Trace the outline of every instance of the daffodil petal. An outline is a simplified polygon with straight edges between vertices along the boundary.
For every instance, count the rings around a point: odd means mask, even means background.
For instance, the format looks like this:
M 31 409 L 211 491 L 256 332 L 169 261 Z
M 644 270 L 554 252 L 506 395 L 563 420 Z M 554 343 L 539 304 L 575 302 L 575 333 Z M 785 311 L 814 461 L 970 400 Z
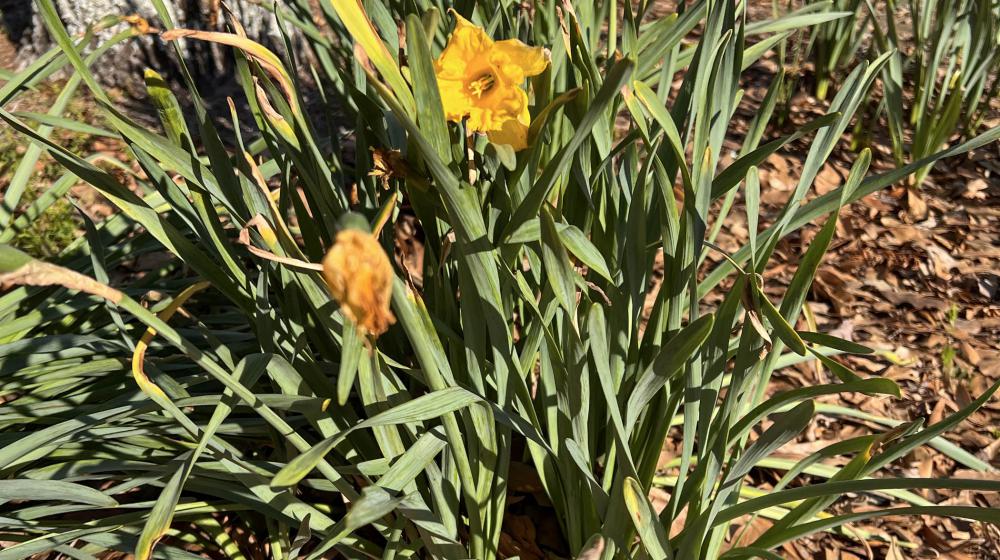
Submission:
M 516 39 L 509 39 L 494 43 L 491 53 L 491 62 L 496 69 L 515 85 L 519 85 L 527 77 L 538 75 L 545 70 L 549 62 L 548 55 L 542 47 L 531 47 Z
M 482 28 L 474 24 L 460 14 L 454 8 L 450 8 L 447 12 L 454 17 L 456 22 L 456 29 L 461 28 L 473 28 L 482 31 Z
M 469 113 L 472 106 L 471 100 L 464 82 L 460 80 L 455 80 L 439 77 L 438 80 L 439 91 L 447 120 L 454 122 L 460 122 Z
M 436 72 L 439 78 L 454 79 L 462 79 L 478 67 L 485 67 L 489 59 L 489 54 L 494 45 L 493 41 L 482 28 L 476 26 L 453 11 L 456 21 L 456 26 L 436 63 Z
M 526 92 L 519 87 L 497 85 L 488 95 L 478 99 L 474 99 L 470 109 L 467 125 L 472 131 L 487 132 L 500 130 L 506 121 L 520 119 L 524 122 L 528 117 L 528 100 Z
M 527 148 L 528 126 L 517 119 L 509 119 L 503 123 L 502 127 L 498 130 L 486 132 L 489 140 L 495 144 L 506 144 L 511 146 L 516 152 Z

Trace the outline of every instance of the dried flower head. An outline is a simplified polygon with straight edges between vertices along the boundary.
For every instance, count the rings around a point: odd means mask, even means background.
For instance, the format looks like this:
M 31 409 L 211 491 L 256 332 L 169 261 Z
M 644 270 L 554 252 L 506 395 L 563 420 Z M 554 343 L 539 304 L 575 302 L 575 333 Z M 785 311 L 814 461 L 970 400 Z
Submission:
M 390 309 L 391 290 L 394 273 L 388 257 L 374 236 L 356 229 L 346 229 L 338 233 L 334 244 L 323 260 L 323 274 L 332 295 L 340 303 L 342 312 L 366 333 L 376 337 L 384 333 L 396 320 Z
M 390 180 L 393 179 L 401 179 L 407 177 L 410 172 L 409 168 L 400 151 L 394 149 L 372 148 L 372 169 L 367 175 L 377 178 L 384 189 L 388 189 Z

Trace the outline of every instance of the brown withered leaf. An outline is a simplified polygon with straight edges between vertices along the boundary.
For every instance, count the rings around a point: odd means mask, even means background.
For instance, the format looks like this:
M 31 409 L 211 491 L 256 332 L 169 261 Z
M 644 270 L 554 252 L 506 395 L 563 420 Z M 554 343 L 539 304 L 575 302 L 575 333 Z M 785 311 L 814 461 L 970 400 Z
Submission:
M 525 494 L 533 494 L 544 491 L 544 487 L 539 477 L 535 468 L 522 462 L 516 461 L 511 461 L 509 468 L 508 483 L 510 491 Z
M 518 556 L 523 560 L 544 560 L 546 556 L 536 543 L 536 533 L 535 526 L 531 518 L 527 516 L 508 513 L 504 518 L 503 527 L 499 546 L 502 557 Z
M 911 187 L 906 189 L 906 194 L 907 214 L 910 220 L 917 222 L 927 219 L 929 214 L 928 207 L 923 196 L 917 188 Z
M 949 308 L 948 302 L 943 299 L 917 292 L 909 291 L 895 290 L 890 288 L 878 289 L 878 292 L 890 303 L 895 306 L 906 305 L 918 310 L 945 311 Z
M 37 260 L 32 260 L 19 268 L 10 272 L 0 274 L 0 287 L 7 289 L 12 286 L 24 285 L 33 286 L 62 286 L 72 290 L 76 290 L 109 300 L 113 303 L 120 303 L 124 295 L 119 291 L 77 272 L 60 266 Z
M 972 200 L 986 200 L 988 195 L 987 194 L 988 184 L 983 178 L 979 177 L 965 183 L 960 195 L 964 198 Z

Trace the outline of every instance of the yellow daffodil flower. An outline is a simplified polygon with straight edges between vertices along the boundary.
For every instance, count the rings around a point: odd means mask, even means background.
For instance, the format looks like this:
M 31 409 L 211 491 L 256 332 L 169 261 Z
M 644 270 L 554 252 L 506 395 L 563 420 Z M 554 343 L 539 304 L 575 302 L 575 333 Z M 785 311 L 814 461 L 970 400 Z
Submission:
M 376 337 L 385 332 L 396 320 L 390 309 L 393 269 L 388 257 L 374 236 L 356 229 L 345 229 L 338 233 L 334 244 L 323 260 L 323 274 L 331 294 L 340 303 L 343 314 L 366 333 Z
M 484 30 L 452 11 L 456 19 L 456 26 L 435 65 L 436 74 L 446 117 L 449 121 L 460 122 L 467 117 L 468 130 L 486 133 L 492 143 L 511 145 L 515 151 L 527 148 L 527 133 L 530 122 L 527 93 L 521 86 L 526 78 L 541 73 L 548 64 L 548 53 L 542 48 L 528 46 L 516 39 L 493 41 Z

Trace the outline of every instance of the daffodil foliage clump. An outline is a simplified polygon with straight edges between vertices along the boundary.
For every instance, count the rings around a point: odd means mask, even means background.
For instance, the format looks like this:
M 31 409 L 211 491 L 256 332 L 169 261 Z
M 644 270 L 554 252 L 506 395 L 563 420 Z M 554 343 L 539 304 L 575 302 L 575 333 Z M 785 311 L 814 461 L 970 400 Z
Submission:
M 153 0 L 160 22 L 118 15 L 101 22 L 103 41 L 67 35 L 51 0 L 37 0 L 38 11 L 59 46 L 0 85 L 0 118 L 25 139 L 15 181 L 23 185 L 44 153 L 66 169 L 26 210 L 2 215 L 3 244 L 81 180 L 98 191 L 118 210 L 100 222 L 86 220 L 77 240 L 57 257 L 43 262 L 0 244 L 0 419 L 0 560 L 52 555 L 85 559 L 130 552 L 138 558 L 498 558 L 516 555 L 506 524 L 512 487 L 527 480 L 557 523 L 551 553 L 561 557 L 684 559 L 774 557 L 780 545 L 822 531 L 839 531 L 847 538 L 879 539 L 847 524 L 887 515 L 945 515 L 997 523 L 997 510 L 930 502 L 920 488 L 998 490 L 992 479 L 893 478 L 887 469 L 919 446 L 931 445 L 972 470 L 990 466 L 940 436 L 994 396 L 996 385 L 935 424 L 870 420 L 896 426 L 832 444 L 799 461 L 774 454 L 806 429 L 817 412 L 840 414 L 814 399 L 846 391 L 899 397 L 894 381 L 852 373 L 834 357 L 872 349 L 808 329 L 799 320 L 815 272 L 835 234 L 839 209 L 939 159 L 963 153 L 1000 138 L 997 128 L 885 174 L 869 172 L 870 152 L 859 153 L 843 185 L 819 197 L 809 187 L 887 66 L 888 54 L 852 64 L 826 114 L 781 135 L 767 129 L 784 76 L 775 75 L 763 100 L 742 99 L 741 75 L 798 29 L 845 17 L 820 4 L 770 20 L 748 20 L 745 3 L 727 0 L 681 2 L 675 14 L 652 2 L 481 2 L 282 0 L 273 15 L 309 42 L 310 57 L 296 61 L 249 41 L 236 20 L 227 34 L 175 28 L 164 0 Z M 170 43 L 198 41 L 233 52 L 243 96 L 214 114 L 186 72 L 166 80 L 151 68 L 145 77 L 154 127 L 115 106 L 98 81 L 107 48 L 141 36 Z M 780 214 L 761 220 L 757 164 L 792 141 L 808 143 L 797 184 Z M 778 243 L 810 223 L 820 226 L 786 290 L 770 287 L 766 270 Z M 767 381 L 778 368 L 815 359 L 837 381 L 773 394 Z M 7 108 L 36 84 L 65 69 L 70 76 L 49 114 L 10 112 Z M 71 152 L 51 140 L 58 127 L 107 138 L 125 157 Z M 64 105 L 84 86 L 104 111 L 101 126 L 63 118 Z M 722 253 L 713 240 L 736 212 L 744 212 L 750 241 L 736 252 Z M 885 509 L 829 508 L 846 493 L 880 494 Z M 754 108 L 737 150 L 724 148 L 739 103 Z M 767 493 L 750 486 L 748 476 L 763 467 L 784 475 Z M 661 448 L 669 430 L 682 442 L 675 461 L 660 464 Z M 670 496 L 658 509 L 647 497 L 655 484 Z M 760 515 L 772 523 L 763 531 L 740 530 Z

